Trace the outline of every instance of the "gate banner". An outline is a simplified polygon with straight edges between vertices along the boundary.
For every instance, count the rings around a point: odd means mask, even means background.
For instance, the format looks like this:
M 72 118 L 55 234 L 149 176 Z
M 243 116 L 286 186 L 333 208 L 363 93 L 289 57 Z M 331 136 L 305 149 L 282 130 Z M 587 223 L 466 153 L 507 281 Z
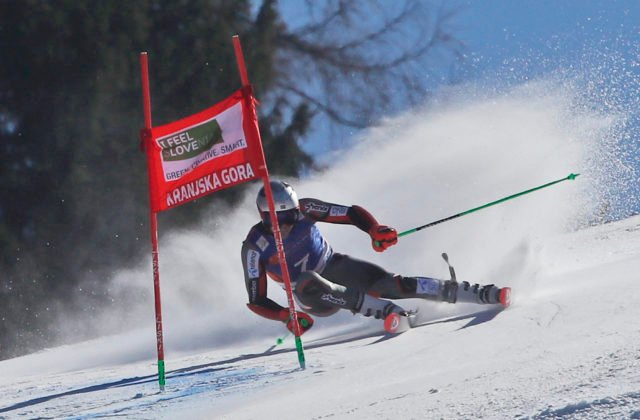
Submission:
M 241 89 L 222 101 L 198 113 L 174 122 L 142 131 L 142 137 L 146 149 L 150 175 L 150 191 L 152 211 L 158 212 L 175 207 L 217 191 L 258 178 L 262 175 L 262 146 L 256 131 L 257 121 L 253 121 L 255 113 L 254 100 L 249 90 Z

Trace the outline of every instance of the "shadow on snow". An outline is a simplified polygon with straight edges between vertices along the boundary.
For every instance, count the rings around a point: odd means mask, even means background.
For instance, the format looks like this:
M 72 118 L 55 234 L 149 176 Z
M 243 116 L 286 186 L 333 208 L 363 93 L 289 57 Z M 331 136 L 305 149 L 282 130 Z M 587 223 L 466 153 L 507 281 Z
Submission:
M 95 392 L 109 389 L 126 387 L 154 382 L 158 380 L 157 374 L 142 376 L 138 376 L 61 392 L 27 400 L 0 409 L 0 414 L 44 403 L 53 400 L 64 397 Z M 297 351 L 291 348 L 274 350 L 276 346 L 272 346 L 264 352 L 260 353 L 246 354 L 224 360 L 204 364 L 196 365 L 168 371 L 166 375 L 167 379 L 173 379 L 218 372 L 233 371 L 233 364 L 262 357 L 268 357 L 284 353 Z M 412 328 L 417 328 L 430 325 L 468 320 L 470 321 L 459 328 L 464 329 L 487 322 L 495 318 L 502 310 L 498 308 L 467 314 L 445 319 L 428 320 Z M 308 350 L 322 347 L 342 344 L 375 337 L 381 337 L 368 345 L 376 344 L 393 338 L 399 335 L 389 334 L 378 332 L 369 332 L 355 335 L 352 334 L 343 338 L 331 338 L 318 340 L 304 346 Z M 255 375 L 249 374 L 248 379 L 255 378 Z M 301 369 L 293 369 L 285 373 L 293 372 Z M 163 394 L 159 390 L 157 394 Z

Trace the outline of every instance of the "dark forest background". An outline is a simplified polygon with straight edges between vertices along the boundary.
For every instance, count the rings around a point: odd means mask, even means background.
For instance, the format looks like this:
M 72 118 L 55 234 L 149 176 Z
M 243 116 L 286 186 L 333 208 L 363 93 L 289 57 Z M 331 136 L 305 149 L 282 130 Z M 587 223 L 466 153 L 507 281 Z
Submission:
M 438 84 L 449 75 L 429 70 L 457 60 L 463 48 L 447 28 L 454 11 L 434 2 L 412 1 L 389 2 L 332 0 L 297 3 L 304 18 L 287 23 L 277 1 L 219 0 L 130 1 L 0 0 L 0 360 L 55 344 L 57 314 L 76 304 L 79 315 L 110 300 L 108 290 L 84 290 L 78 286 L 83 279 L 108 279 L 115 269 L 125 267 L 149 252 L 148 200 L 145 156 L 139 149 L 139 131 L 144 124 L 140 85 L 139 52 L 148 50 L 154 123 L 161 124 L 189 115 L 223 99 L 240 86 L 231 39 L 237 33 L 241 38 L 249 72 L 258 100 L 261 132 L 271 173 L 293 176 L 320 169 L 302 143 L 317 126 L 361 128 L 374 125 L 379 117 L 424 100 L 434 79 Z M 192 225 L 205 206 L 190 204 L 175 210 L 161 222 L 163 232 Z M 233 203 L 242 188 L 217 193 L 215 199 Z

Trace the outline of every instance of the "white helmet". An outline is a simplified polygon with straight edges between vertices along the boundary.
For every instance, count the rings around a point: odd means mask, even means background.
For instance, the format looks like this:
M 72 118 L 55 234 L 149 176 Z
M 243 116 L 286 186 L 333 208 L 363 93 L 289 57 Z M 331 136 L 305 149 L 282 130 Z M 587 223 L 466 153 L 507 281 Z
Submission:
M 293 188 L 288 183 L 281 181 L 270 181 L 271 188 L 276 212 L 280 223 L 285 223 L 292 224 L 297 220 L 299 212 L 299 204 L 297 195 Z M 268 226 L 271 224 L 269 213 L 269 208 L 264 186 L 260 190 L 257 196 L 256 203 L 264 224 Z

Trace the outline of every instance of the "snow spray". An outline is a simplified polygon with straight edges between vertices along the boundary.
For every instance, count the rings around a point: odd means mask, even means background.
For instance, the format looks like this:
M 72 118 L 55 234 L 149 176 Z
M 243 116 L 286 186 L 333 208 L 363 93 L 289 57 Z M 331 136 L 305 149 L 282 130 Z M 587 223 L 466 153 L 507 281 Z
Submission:
M 449 273 L 440 256 L 445 251 L 455 261 L 459 280 L 512 286 L 535 285 L 536 273 L 545 267 L 539 253 L 547 239 L 595 219 L 607 202 L 607 192 L 633 179 L 616 151 L 625 119 L 624 114 L 601 112 L 581 96 L 581 89 L 561 80 L 538 80 L 489 94 L 473 86 L 459 86 L 447 91 L 422 108 L 382 121 L 380 125 L 359 134 L 355 145 L 346 150 L 337 150 L 328 170 L 291 181 L 299 197 L 312 197 L 344 205 L 360 204 L 381 222 L 397 229 L 422 219 L 438 220 L 459 209 L 472 208 L 491 195 L 504 196 L 527 185 L 540 185 L 562 173 L 581 172 L 581 181 L 570 188 L 561 185 L 522 198 L 428 229 L 423 235 L 409 235 L 382 254 L 372 251 L 369 236 L 354 227 L 324 223 L 318 226 L 335 251 L 377 263 L 389 271 L 407 275 L 422 275 L 443 278 Z M 159 237 L 164 260 L 163 309 L 165 316 L 165 345 L 172 354 L 198 353 L 210 348 L 231 347 L 249 341 L 269 345 L 283 332 L 281 323 L 269 322 L 246 310 L 246 295 L 239 249 L 250 227 L 259 220 L 255 205 L 258 184 L 249 188 L 245 198 L 232 209 L 212 198 L 209 202 L 210 210 L 197 229 L 170 232 Z M 154 337 L 149 331 L 153 301 L 149 264 L 146 256 L 137 267 L 118 271 L 108 283 L 112 305 L 92 311 L 91 320 L 71 314 L 59 323 L 69 329 L 90 328 L 94 334 L 112 334 L 138 328 L 141 332 L 113 347 L 111 354 L 100 355 L 104 360 L 133 361 L 153 359 Z M 309 340 L 376 327 L 371 320 L 345 313 L 317 320 L 315 328 L 308 332 Z M 286 304 L 284 293 L 271 282 L 268 296 L 280 304 Z M 434 317 L 456 310 L 455 305 L 430 305 Z

